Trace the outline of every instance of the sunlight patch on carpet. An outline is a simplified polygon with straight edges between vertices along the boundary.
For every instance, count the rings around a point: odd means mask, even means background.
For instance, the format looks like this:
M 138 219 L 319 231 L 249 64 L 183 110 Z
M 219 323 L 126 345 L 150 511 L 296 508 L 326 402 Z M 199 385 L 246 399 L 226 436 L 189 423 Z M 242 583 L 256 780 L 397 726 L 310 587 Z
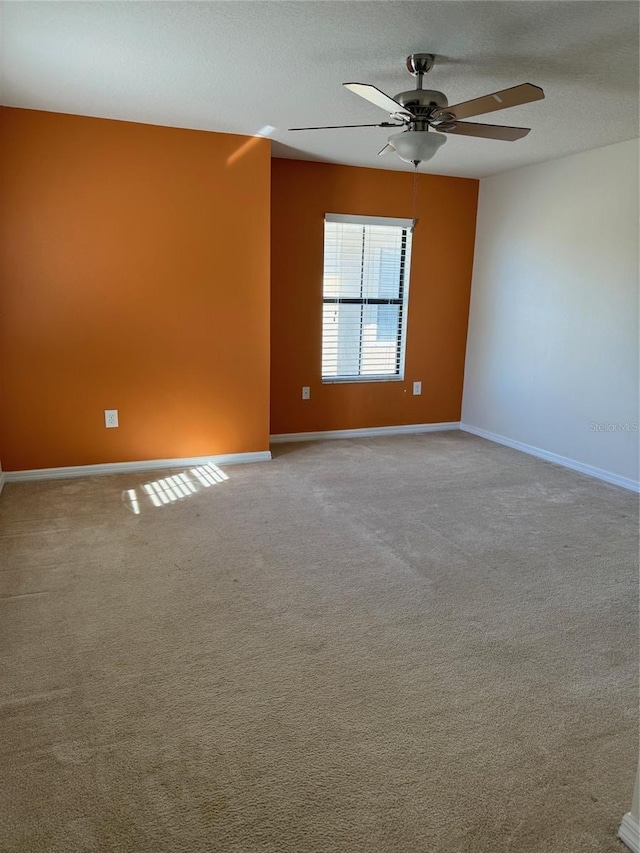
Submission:
M 141 514 L 141 500 L 145 505 L 157 508 L 170 505 L 196 494 L 202 489 L 216 485 L 229 479 L 228 475 L 221 470 L 217 465 L 210 463 L 192 468 L 189 472 L 184 472 L 148 482 L 141 486 L 142 495 L 138 498 L 138 491 L 134 488 L 128 489 L 123 492 L 123 500 L 128 509 L 136 515 Z

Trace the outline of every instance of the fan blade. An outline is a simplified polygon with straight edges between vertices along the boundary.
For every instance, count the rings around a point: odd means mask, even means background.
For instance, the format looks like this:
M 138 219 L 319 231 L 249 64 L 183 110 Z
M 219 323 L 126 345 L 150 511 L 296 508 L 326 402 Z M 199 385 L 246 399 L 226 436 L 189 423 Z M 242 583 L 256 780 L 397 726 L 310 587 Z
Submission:
M 387 128 L 394 127 L 400 127 L 404 125 L 388 122 L 381 122 L 383 123 L 373 124 L 350 125 L 332 126 L 307 127 L 295 128 L 289 128 L 288 131 L 312 130 L 327 129 L 357 128 L 364 127 L 383 127 Z
M 509 141 L 515 141 L 524 137 L 530 132 L 530 128 L 514 127 L 465 122 L 455 122 L 452 127 L 445 125 L 442 129 L 437 128 L 440 132 L 470 136 L 482 138 Z
M 390 151 L 395 150 L 391 144 L 387 143 L 378 153 L 378 156 L 384 155 L 386 153 Z
M 450 125 L 445 125 L 441 128 L 435 128 L 442 133 L 456 133 L 462 136 L 477 136 L 483 139 L 501 139 L 505 142 L 514 142 L 526 135 L 531 131 L 531 127 L 505 127 L 499 124 L 478 124 L 472 121 L 457 121 Z
M 401 104 L 390 97 L 373 85 L 360 83 L 344 83 L 343 86 L 349 90 L 391 114 L 402 113 L 415 118 L 414 114 Z
M 452 114 L 455 119 L 462 119 L 535 101 L 545 98 L 543 88 L 528 83 L 509 88 L 495 93 L 443 108 L 434 113 L 434 119 L 441 114 Z

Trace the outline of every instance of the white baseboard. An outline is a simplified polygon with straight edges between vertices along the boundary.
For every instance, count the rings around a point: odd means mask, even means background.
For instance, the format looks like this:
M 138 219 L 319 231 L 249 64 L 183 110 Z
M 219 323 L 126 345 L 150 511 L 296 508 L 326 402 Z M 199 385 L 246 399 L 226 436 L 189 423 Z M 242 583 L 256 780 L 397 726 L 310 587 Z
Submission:
M 264 451 L 183 458 L 161 459 L 131 462 L 111 463 L 5 472 L 4 475 L 6 482 L 18 482 L 82 477 L 158 470 L 211 464 L 222 465 L 268 461 L 272 458 L 270 451 Z
M 4 472 L 0 471 L 0 495 L 2 492 L 3 488 L 6 481 L 6 476 Z
M 582 463 L 573 459 L 549 452 L 544 450 L 468 424 L 460 423 L 461 430 L 540 458 L 586 475 L 629 490 L 635 492 L 640 492 L 640 482 Z
M 618 834 L 621 841 L 634 853 L 640 853 L 640 825 L 637 819 L 630 812 L 624 815 Z
M 281 443 L 337 439 L 360 438 L 407 434 L 415 434 L 459 429 L 459 422 L 451 422 L 447 423 L 423 424 L 414 424 L 356 429 L 332 430 L 270 435 L 271 444 Z

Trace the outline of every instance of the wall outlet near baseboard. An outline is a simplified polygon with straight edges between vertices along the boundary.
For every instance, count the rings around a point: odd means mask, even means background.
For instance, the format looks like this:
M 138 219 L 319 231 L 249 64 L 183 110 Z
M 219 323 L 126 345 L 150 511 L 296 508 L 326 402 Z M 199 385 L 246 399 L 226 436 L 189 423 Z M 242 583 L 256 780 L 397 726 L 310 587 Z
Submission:
M 105 428 L 116 428 L 119 426 L 118 415 L 118 410 L 114 409 L 115 410 L 105 410 Z
M 422 388 L 421 387 L 421 381 L 414 381 L 413 384 L 413 395 L 421 395 Z
M 305 400 L 309 400 L 310 398 L 310 386 L 303 386 L 302 389 L 302 399 Z

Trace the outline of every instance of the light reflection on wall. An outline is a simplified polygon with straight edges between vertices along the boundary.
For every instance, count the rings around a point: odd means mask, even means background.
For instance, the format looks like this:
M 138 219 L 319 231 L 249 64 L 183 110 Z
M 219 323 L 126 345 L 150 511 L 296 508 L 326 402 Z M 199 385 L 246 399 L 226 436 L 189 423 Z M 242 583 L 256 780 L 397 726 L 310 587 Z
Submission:
M 227 162 L 227 166 L 233 165 L 236 161 L 240 159 L 254 147 L 261 138 L 269 138 L 276 128 L 270 125 L 265 125 L 253 136 L 248 138 L 235 152 L 228 157 Z

